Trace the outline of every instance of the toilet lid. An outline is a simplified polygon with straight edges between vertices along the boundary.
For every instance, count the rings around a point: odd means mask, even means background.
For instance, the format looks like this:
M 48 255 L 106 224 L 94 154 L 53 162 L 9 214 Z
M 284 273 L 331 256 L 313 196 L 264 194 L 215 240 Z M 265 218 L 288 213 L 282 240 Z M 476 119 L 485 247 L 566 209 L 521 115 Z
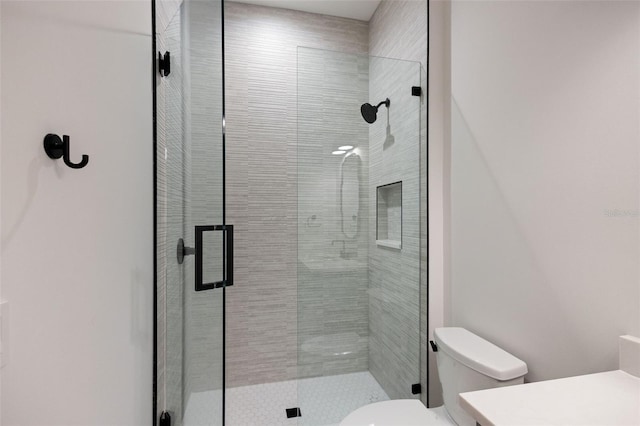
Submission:
M 432 410 L 426 408 L 420 401 L 412 399 L 405 400 L 394 400 L 379 402 L 367 405 L 356 410 L 349 414 L 340 424 L 340 426 L 435 426 L 450 426 L 455 424 L 444 411 Z

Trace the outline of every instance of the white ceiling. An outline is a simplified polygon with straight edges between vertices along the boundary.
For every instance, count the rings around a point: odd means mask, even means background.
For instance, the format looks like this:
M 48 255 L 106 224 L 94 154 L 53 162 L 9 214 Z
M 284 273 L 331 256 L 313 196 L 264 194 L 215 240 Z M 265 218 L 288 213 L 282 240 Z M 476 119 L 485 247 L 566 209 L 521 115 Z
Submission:
M 365 21 L 369 21 L 379 4 L 381 0 L 231 0 L 236 2 L 253 4 L 271 7 L 281 8 L 328 15 L 355 19 Z

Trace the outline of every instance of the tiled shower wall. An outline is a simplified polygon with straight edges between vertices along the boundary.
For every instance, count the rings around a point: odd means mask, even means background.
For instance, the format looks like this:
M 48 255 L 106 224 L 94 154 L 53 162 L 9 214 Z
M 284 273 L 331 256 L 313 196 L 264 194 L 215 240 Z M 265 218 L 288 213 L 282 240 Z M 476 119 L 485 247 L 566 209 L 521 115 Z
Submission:
M 399 281 L 408 283 L 397 293 L 407 300 L 394 304 L 398 310 L 393 316 L 397 318 L 408 317 L 412 324 L 416 324 L 415 310 L 416 298 L 419 298 L 420 314 L 419 352 L 420 380 L 423 389 L 421 400 L 426 403 L 428 341 L 427 326 L 427 254 L 426 247 L 428 236 L 427 232 L 426 183 L 427 170 L 426 153 L 427 146 L 426 135 L 426 72 L 428 37 L 428 5 L 426 0 L 383 0 L 370 21 L 369 30 L 369 54 L 373 56 L 394 58 L 419 62 L 422 66 L 419 84 L 422 88 L 419 136 L 419 141 L 415 151 L 421 160 L 417 166 L 420 174 L 419 191 L 414 194 L 420 194 L 418 234 L 410 234 L 415 239 L 419 234 L 419 241 L 406 241 L 413 245 L 410 256 L 412 265 L 419 260 L 415 257 L 419 248 L 420 275 L 416 275 L 415 268 L 402 269 Z M 417 359 L 405 360 L 405 364 L 388 362 L 400 356 L 397 347 L 382 345 L 377 353 L 380 357 L 381 366 L 392 369 L 398 374 L 412 370 Z M 388 386 L 383 376 L 393 377 L 392 372 L 376 374 L 375 362 L 370 368 L 392 398 L 404 395 L 408 398 L 406 384 Z M 437 375 L 434 362 L 430 367 L 429 381 L 430 395 L 436 395 Z M 381 263 L 371 265 L 371 275 L 378 269 L 383 274 L 393 268 L 393 263 L 388 265 Z M 416 354 L 412 330 L 407 329 L 402 333 L 408 340 L 411 354 Z M 391 336 L 388 332 L 378 333 L 382 341 L 388 341 Z M 403 163 L 396 166 L 408 171 L 409 167 Z M 370 179 L 375 186 L 375 172 L 371 172 Z M 419 292 L 415 288 L 414 279 L 419 279 Z M 372 73 L 371 77 L 372 81 L 379 77 Z M 440 400 L 429 398 L 437 405 Z M 409 194 L 403 186 L 403 194 Z M 372 348 L 376 348 L 376 343 L 372 342 Z M 372 319 L 374 312 L 369 312 Z M 403 240 L 403 251 L 406 244 Z
M 411 87 L 420 85 L 420 63 L 372 57 L 370 61 L 370 97 L 377 102 L 389 98 L 390 108 L 381 108 L 376 122 L 370 125 L 369 203 L 371 211 L 375 211 L 377 187 L 402 181 L 401 226 L 401 249 L 376 245 L 376 221 L 372 219 L 369 229 L 369 369 L 391 398 L 413 398 L 410 386 L 420 382 L 420 325 L 419 321 L 420 305 L 420 237 L 419 233 L 420 171 L 420 98 L 411 95 Z
M 227 386 L 231 387 L 292 379 L 297 377 L 297 314 L 297 134 L 297 47 L 304 46 L 366 55 L 368 48 L 368 24 L 360 21 L 229 2 L 225 5 L 225 24 L 227 152 L 227 220 L 235 226 L 235 286 L 227 291 Z

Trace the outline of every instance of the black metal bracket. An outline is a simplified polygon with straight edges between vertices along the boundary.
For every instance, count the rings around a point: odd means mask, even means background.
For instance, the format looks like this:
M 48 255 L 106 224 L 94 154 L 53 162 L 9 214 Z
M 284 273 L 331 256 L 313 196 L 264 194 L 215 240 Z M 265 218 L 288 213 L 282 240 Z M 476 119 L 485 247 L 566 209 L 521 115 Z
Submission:
M 43 143 L 46 154 L 52 159 L 59 159 L 62 157 L 65 164 L 69 167 L 75 169 L 79 169 L 85 167 L 88 163 L 89 159 L 89 155 L 83 155 L 80 163 L 73 163 L 70 159 L 70 137 L 64 134 L 62 140 L 58 135 L 49 133 L 45 137 Z
M 195 248 L 187 247 L 184 245 L 184 241 L 181 237 L 178 241 L 176 253 L 177 254 L 177 258 L 178 264 L 182 264 L 184 262 L 184 258 L 185 256 L 194 255 L 195 253 Z
M 299 407 L 294 407 L 296 408 L 290 408 L 286 409 L 286 414 L 287 418 L 290 418 L 301 417 L 301 411 Z
M 163 411 L 160 416 L 159 426 L 171 426 L 171 416 L 169 412 L 165 411 Z
M 170 52 L 166 51 L 163 56 L 163 54 L 159 52 L 158 53 L 158 69 L 161 76 L 164 77 L 168 76 L 170 74 L 171 70 Z
M 412 96 L 421 96 L 422 92 L 421 87 L 419 86 L 412 86 L 411 91 Z
M 433 351 L 433 352 L 437 352 L 438 350 L 436 343 L 432 340 L 429 341 L 431 347 Z
M 412 384 L 411 389 L 412 394 L 414 395 L 421 394 L 422 392 L 421 388 L 421 384 L 417 383 L 418 384 Z

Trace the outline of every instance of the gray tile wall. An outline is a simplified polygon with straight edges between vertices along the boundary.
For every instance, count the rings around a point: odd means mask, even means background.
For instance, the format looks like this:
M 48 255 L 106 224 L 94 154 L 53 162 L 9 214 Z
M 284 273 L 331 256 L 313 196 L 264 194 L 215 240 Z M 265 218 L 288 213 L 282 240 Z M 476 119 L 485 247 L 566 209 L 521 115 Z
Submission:
M 370 21 L 369 36 L 370 48 L 369 53 L 373 56 L 389 57 L 414 61 L 421 63 L 423 70 L 419 81 L 424 93 L 421 99 L 419 152 L 420 188 L 419 223 L 420 247 L 420 290 L 412 297 L 419 297 L 420 315 L 420 331 L 420 381 L 424 391 L 427 387 L 427 358 L 428 354 L 427 321 L 427 269 L 426 246 L 427 242 L 426 195 L 426 113 L 425 109 L 426 75 L 428 28 L 428 5 L 426 0 L 383 0 Z M 383 359 L 394 357 L 395 346 L 390 346 L 380 353 Z M 415 309 L 415 300 L 409 305 L 398 306 L 400 310 Z M 430 381 L 437 383 L 434 368 L 431 368 Z M 422 392 L 421 399 L 426 403 L 426 392 Z M 402 392 L 406 392 L 406 385 L 402 385 Z M 411 324 L 415 323 L 412 313 Z M 395 366 L 400 370 L 405 367 Z M 370 317 L 374 318 L 372 310 Z
M 396 249 L 376 245 L 376 222 L 371 220 L 369 235 L 369 369 L 391 398 L 412 398 L 411 385 L 420 381 L 419 284 L 420 274 L 419 247 L 420 155 L 420 99 L 411 95 L 411 87 L 420 84 L 420 63 L 382 58 L 370 58 L 370 97 L 376 103 L 387 98 L 391 100 L 390 108 L 380 107 L 377 122 L 370 125 L 369 137 L 370 151 L 370 211 L 376 211 L 376 187 L 402 181 L 402 248 Z
M 227 292 L 227 385 L 231 387 L 297 378 L 297 197 L 296 193 L 297 171 L 297 114 L 296 93 L 297 47 L 303 46 L 365 54 L 368 49 L 368 24 L 359 21 L 230 2 L 226 3 L 225 18 L 227 153 L 227 220 L 236 227 L 236 285 Z

